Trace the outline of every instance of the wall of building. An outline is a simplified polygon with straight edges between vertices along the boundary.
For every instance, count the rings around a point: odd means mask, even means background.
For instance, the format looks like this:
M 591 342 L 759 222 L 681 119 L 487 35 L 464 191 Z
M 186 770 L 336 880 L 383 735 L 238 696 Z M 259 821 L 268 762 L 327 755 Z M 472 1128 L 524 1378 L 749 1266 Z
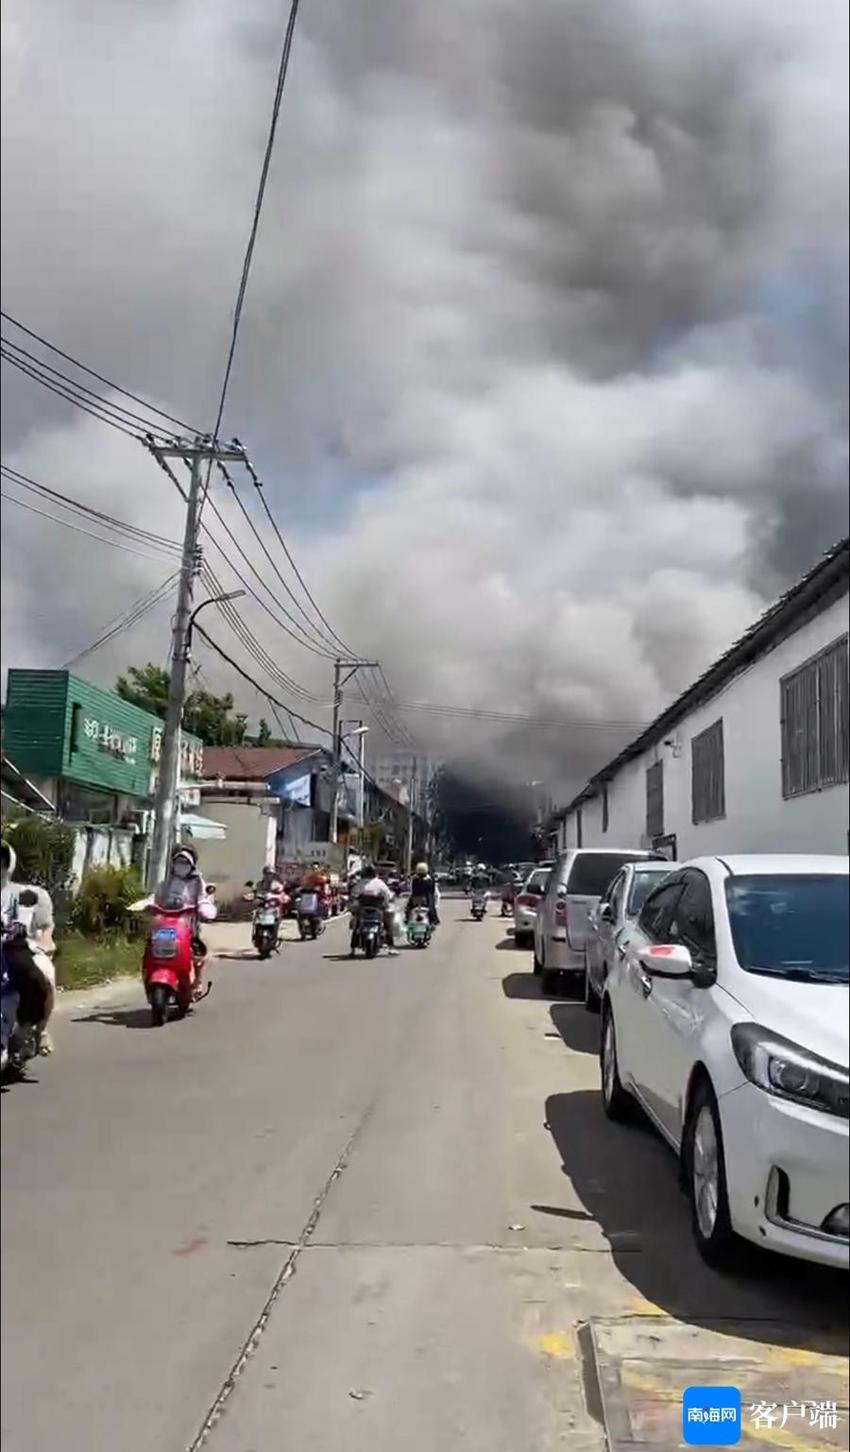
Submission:
M 844 596 L 752 664 L 638 758 L 626 764 L 608 784 L 608 829 L 603 832 L 601 796 L 581 805 L 582 845 L 650 846 L 646 833 L 646 769 L 655 761 L 664 761 L 664 832 L 676 835 L 679 861 L 704 853 L 767 851 L 847 853 L 850 792 L 846 783 L 786 800 L 782 797 L 780 683 L 782 678 L 847 632 L 848 601 Z M 692 824 L 691 739 L 719 719 L 723 719 L 726 814 L 721 820 Z M 560 827 L 561 848 L 578 845 L 578 809 L 573 809 Z
M 225 907 L 241 894 L 247 880 L 256 880 L 265 865 L 274 865 L 277 830 L 276 811 L 269 813 L 276 804 L 266 801 L 249 802 L 217 797 L 213 794 L 204 793 L 200 812 L 227 827 L 227 837 L 223 840 L 198 841 L 195 845 L 198 851 L 201 870 L 206 879 L 216 884 L 218 902 Z

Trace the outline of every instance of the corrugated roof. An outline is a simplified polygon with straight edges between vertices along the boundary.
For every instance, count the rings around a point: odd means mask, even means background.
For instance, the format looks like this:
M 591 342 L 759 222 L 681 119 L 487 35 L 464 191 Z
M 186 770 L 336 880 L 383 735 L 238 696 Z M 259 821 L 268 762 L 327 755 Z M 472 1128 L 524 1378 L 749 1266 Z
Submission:
M 238 781 L 262 781 L 282 770 L 316 755 L 319 748 L 308 745 L 280 747 L 240 745 L 223 747 L 208 747 L 204 748 L 203 778 L 207 781 L 219 778 Z
M 712 665 L 647 727 L 640 735 L 591 778 L 584 788 L 555 816 L 558 821 L 584 801 L 596 795 L 597 789 L 623 765 L 638 756 L 697 707 L 709 699 L 741 670 L 796 630 L 809 618 L 846 592 L 850 578 L 850 536 L 834 544 L 799 581 L 793 585 Z

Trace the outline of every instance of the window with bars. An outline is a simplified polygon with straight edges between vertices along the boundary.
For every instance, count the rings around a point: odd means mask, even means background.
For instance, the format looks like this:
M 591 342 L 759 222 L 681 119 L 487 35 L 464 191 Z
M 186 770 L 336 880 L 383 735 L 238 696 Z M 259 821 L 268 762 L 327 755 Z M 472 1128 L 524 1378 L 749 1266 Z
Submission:
M 646 772 L 646 832 L 650 840 L 664 834 L 664 802 L 663 779 L 663 762 L 659 761 L 648 768 Z
M 691 740 L 692 767 L 692 822 L 696 824 L 720 819 L 726 816 L 725 801 L 725 767 L 723 722 L 721 718 Z
M 848 691 L 848 635 L 846 634 L 781 680 L 782 795 L 785 799 L 809 793 L 847 781 L 850 764 L 850 701 Z

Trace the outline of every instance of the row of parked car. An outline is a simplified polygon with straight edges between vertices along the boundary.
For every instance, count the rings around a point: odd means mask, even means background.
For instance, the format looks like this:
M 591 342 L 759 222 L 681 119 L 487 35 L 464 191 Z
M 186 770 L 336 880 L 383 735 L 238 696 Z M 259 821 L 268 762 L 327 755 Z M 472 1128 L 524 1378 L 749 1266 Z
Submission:
M 850 888 L 846 856 L 782 855 L 707 857 L 682 864 L 659 861 L 647 853 L 578 848 L 534 869 L 514 903 L 516 945 L 532 947 L 543 992 L 555 992 L 567 976 L 584 985 L 584 1004 L 601 1015 L 600 1056 L 602 1103 L 610 1120 L 628 1120 L 639 1106 L 676 1152 L 690 1200 L 694 1237 L 704 1258 L 718 1267 L 736 1259 L 742 1238 L 790 1255 L 847 1269 L 850 1262 L 850 1187 L 848 1183 L 848 1122 L 850 1118 L 848 949 Z

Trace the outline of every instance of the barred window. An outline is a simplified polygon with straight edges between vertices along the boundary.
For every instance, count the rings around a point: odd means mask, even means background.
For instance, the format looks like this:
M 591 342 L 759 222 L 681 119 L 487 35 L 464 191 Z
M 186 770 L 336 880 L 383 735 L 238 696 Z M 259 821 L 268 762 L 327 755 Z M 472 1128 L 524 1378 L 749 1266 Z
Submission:
M 651 839 L 664 834 L 664 802 L 663 779 L 663 762 L 659 761 L 648 768 L 646 772 L 646 828 L 647 836 Z
M 721 718 L 691 740 L 692 765 L 692 822 L 696 824 L 725 818 L 725 768 L 723 722 Z
M 846 634 L 781 680 L 782 795 L 787 799 L 847 781 L 850 764 L 850 717 L 848 713 L 848 638 Z

